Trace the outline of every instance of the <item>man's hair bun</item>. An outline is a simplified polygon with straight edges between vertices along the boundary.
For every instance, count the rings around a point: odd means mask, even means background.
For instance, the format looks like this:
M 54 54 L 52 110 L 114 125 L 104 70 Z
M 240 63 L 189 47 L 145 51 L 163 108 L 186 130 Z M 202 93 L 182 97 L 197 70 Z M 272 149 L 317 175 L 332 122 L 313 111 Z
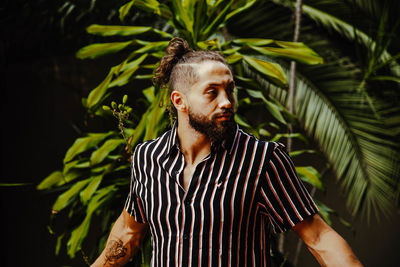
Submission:
M 166 54 L 162 59 L 159 66 L 155 71 L 153 78 L 153 83 L 157 86 L 165 86 L 168 84 L 173 67 L 181 60 L 183 56 L 189 52 L 193 52 L 186 40 L 178 37 L 174 37 L 170 42 L 166 48 Z
M 176 37 L 172 39 L 169 44 L 166 48 L 166 53 L 171 56 L 174 57 L 179 60 L 185 54 L 193 51 L 190 47 L 186 40 L 183 39 L 178 37 Z

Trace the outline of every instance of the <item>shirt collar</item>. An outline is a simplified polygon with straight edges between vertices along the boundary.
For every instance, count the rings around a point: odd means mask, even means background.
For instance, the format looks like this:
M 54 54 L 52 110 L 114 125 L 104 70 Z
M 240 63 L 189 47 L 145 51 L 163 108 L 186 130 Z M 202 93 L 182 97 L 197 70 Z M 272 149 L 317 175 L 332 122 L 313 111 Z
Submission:
M 179 149 L 179 141 L 177 133 L 177 120 L 176 120 L 171 130 L 170 129 L 170 134 L 167 141 L 167 151 L 166 149 L 167 156 L 171 152 L 173 148 Z
M 167 147 L 166 154 L 169 155 L 174 148 L 179 150 L 179 140 L 177 132 L 177 128 L 178 124 L 176 119 L 170 133 L 170 134 L 167 141 Z M 220 143 L 213 144 L 211 148 L 217 148 L 221 147 L 226 150 L 227 150 L 229 154 L 231 154 L 233 150 L 234 145 L 239 135 L 239 128 L 237 124 L 236 123 L 236 127 L 235 134 L 230 138 L 225 140 Z
M 228 154 L 231 154 L 233 150 L 234 144 L 235 144 L 238 137 L 239 129 L 238 125 L 236 123 L 235 127 L 236 127 L 234 135 L 232 135 L 232 137 L 223 141 L 219 144 L 216 144 L 216 148 L 217 147 L 219 146 L 228 151 Z

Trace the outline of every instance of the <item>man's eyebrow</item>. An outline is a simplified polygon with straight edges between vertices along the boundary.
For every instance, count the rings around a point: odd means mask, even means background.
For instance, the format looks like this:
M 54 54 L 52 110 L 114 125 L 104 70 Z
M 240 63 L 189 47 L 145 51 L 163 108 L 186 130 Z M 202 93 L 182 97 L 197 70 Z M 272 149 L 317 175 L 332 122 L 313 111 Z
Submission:
M 207 84 L 207 87 L 219 86 L 223 84 L 224 83 L 211 83 Z
M 208 86 L 205 87 L 219 86 L 225 84 L 225 82 L 219 82 L 221 83 L 216 82 L 212 82 L 206 85 Z M 228 86 L 233 85 L 234 85 L 234 81 L 232 80 L 226 83 Z

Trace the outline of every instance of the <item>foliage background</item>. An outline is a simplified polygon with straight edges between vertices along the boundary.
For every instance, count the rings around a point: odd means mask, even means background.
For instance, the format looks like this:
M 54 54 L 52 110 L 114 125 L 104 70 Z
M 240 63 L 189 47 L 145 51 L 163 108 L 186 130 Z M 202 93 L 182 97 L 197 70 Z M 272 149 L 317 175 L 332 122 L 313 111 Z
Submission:
M 92 62 L 76 60 L 74 56 L 77 49 L 93 41 L 84 31 L 85 26 L 94 23 L 102 23 L 98 17 L 82 16 L 82 19 L 70 24 L 65 20 L 62 32 L 58 20 L 54 18 L 55 23 L 43 22 L 50 15 L 57 16 L 58 6 L 48 9 L 48 15 L 43 10 L 43 1 L 33 4 L 18 1 L 6 3 L 6 16 L 2 16 L 1 63 L 3 78 L 1 82 L 2 92 L 2 135 L 1 182 L 29 182 L 36 184 L 53 170 L 61 168 L 61 162 L 66 150 L 75 139 L 80 136 L 79 129 L 85 127 L 83 118 L 86 116 L 81 104 L 81 98 L 87 95 L 90 89 L 95 87 L 108 71 L 108 67 L 118 62 L 115 58 L 109 57 Z M 76 266 L 85 266 L 81 256 L 72 262 L 62 257 L 56 259 L 53 255 L 55 239 L 49 235 L 45 226 L 48 222 L 49 209 L 58 194 L 37 194 L 32 186 L 1 189 L 1 207 L 4 212 L 6 220 L 1 220 L 5 238 L 1 239 L 6 266 L 16 266 L 15 261 L 22 266 L 61 266 L 65 264 Z M 396 231 L 400 216 L 396 214 L 391 222 L 373 220 L 369 227 L 362 221 L 355 221 L 356 236 L 336 222 L 334 223 L 338 231 L 347 238 L 358 256 L 368 266 L 379 266 L 384 259 L 386 266 L 395 266 L 396 247 L 399 247 L 399 232 Z M 336 185 L 332 183 L 327 186 L 329 190 L 326 195 L 318 196 L 340 212 L 346 219 L 351 218 L 342 208 L 344 203 L 338 203 L 337 198 L 339 191 L 335 189 Z M 309 267 L 308 260 L 313 261 L 305 252 L 301 265 Z M 94 129 L 102 127 L 101 122 L 92 121 L 90 126 Z

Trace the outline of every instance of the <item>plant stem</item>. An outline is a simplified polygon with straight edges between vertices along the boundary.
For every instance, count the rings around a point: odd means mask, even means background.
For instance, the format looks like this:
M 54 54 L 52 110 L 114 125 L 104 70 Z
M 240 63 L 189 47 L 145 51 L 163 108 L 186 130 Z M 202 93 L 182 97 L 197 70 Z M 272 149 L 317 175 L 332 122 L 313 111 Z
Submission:
M 295 112 L 294 107 L 295 79 L 296 71 L 296 61 L 291 61 L 290 69 L 289 92 L 289 111 L 292 115 Z M 293 40 L 294 42 L 298 41 L 300 33 L 301 20 L 302 6 L 302 0 L 296 0 L 295 17 L 295 24 Z M 279 251 L 283 254 L 284 248 L 284 235 L 281 234 L 278 243 L 278 247 Z M 289 136 L 287 140 L 287 151 L 291 153 L 292 147 L 292 138 Z M 288 123 L 289 133 L 293 133 L 293 127 L 292 123 Z M 301 243 L 296 250 L 296 258 L 298 258 L 298 254 L 297 250 L 301 251 Z
M 296 63 L 295 61 L 291 61 L 290 70 L 289 91 L 289 111 L 292 115 L 295 112 L 294 107 L 295 81 L 296 71 Z M 296 1 L 295 16 L 295 25 L 294 32 L 293 41 L 296 42 L 299 40 L 301 21 L 302 7 L 302 0 L 298 0 Z M 287 149 L 289 153 L 292 149 L 292 139 L 289 137 L 287 141 Z M 293 126 L 290 122 L 288 125 L 289 131 L 291 134 L 293 131 Z

